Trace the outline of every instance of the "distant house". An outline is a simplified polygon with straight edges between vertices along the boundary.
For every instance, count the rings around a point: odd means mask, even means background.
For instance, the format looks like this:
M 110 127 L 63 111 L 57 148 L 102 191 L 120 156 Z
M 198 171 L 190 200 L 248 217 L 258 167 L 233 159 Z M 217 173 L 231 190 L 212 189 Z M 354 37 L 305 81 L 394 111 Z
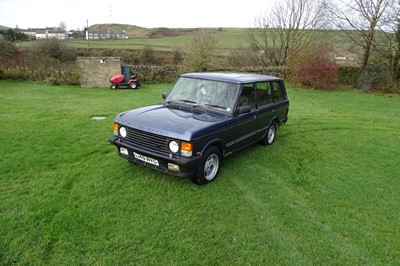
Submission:
M 22 29 L 18 29 L 18 31 L 24 33 L 29 36 L 36 37 L 36 39 L 59 39 L 61 40 L 68 39 L 68 33 L 64 30 L 58 27 L 47 27 L 45 28 L 39 28 L 33 29 L 35 28 Z
M 119 31 L 91 31 L 89 30 L 88 34 L 88 38 L 93 40 L 102 39 L 126 39 L 128 38 L 125 32 Z
M 27 28 L 29 29 L 16 29 L 17 31 L 25 34 L 32 37 L 36 37 L 36 33 L 37 29 L 33 29 Z
M 60 28 L 54 27 L 56 28 L 47 28 L 47 27 L 44 29 L 38 29 L 38 31 L 36 33 L 36 39 L 58 39 L 63 40 L 68 39 L 68 33 Z

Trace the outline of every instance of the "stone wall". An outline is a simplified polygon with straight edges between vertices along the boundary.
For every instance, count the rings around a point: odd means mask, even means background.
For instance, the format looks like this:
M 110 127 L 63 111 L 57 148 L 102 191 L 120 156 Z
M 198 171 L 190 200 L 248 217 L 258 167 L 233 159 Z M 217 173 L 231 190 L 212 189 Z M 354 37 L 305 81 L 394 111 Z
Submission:
M 117 73 L 121 73 L 121 66 L 122 62 L 120 57 L 78 57 L 77 61 L 80 71 L 80 80 L 82 88 L 92 88 L 96 87 L 101 88 L 110 87 L 111 85 L 109 79 L 112 75 Z

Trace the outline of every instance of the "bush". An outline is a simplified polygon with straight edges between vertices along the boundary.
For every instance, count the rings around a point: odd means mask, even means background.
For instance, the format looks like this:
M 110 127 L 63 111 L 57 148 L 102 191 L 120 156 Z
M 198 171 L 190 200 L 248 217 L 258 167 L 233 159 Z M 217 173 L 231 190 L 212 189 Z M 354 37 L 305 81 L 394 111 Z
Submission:
M 34 51 L 37 55 L 42 56 L 47 56 L 62 62 L 71 62 L 76 60 L 76 55 L 75 50 L 67 47 L 60 40 L 54 39 L 48 39 L 44 40 L 41 40 L 37 42 L 34 48 Z
M 296 79 L 304 86 L 320 89 L 330 89 L 334 87 L 338 84 L 339 73 L 339 69 L 337 65 L 328 61 L 311 61 L 300 65 L 296 72 Z
M 4 70 L 6 70 L 14 67 L 19 60 L 16 60 L 19 58 L 19 54 L 15 45 L 7 41 L 4 41 L 0 40 L 0 71 L 3 71 L 3 75 L 4 74 Z
M 350 66 L 340 66 L 339 69 L 339 83 L 342 84 L 348 85 L 352 85 L 356 84 L 357 80 L 359 76 L 360 71 L 360 67 Z
M 153 48 L 150 46 L 145 46 L 143 50 L 141 52 L 140 57 L 140 61 L 144 64 L 149 64 L 151 65 L 156 63 L 156 59 L 155 57 Z
M 182 69 L 177 66 L 167 66 L 169 65 L 161 66 L 141 65 L 139 66 L 135 65 L 131 65 L 131 71 L 137 73 L 137 74 L 139 78 L 142 83 L 150 83 L 154 82 L 167 83 L 171 83 L 175 82 L 177 77 L 182 73 Z

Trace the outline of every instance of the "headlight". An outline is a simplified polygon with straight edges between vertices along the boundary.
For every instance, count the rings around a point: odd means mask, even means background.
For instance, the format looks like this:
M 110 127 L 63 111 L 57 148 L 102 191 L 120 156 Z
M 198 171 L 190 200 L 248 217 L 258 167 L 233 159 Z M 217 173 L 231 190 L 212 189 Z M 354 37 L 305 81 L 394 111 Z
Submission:
M 179 144 L 175 141 L 170 141 L 169 144 L 169 148 L 173 153 L 177 153 L 179 150 Z
M 122 137 L 126 137 L 127 133 L 126 128 L 125 127 L 121 127 L 119 130 L 119 132 Z

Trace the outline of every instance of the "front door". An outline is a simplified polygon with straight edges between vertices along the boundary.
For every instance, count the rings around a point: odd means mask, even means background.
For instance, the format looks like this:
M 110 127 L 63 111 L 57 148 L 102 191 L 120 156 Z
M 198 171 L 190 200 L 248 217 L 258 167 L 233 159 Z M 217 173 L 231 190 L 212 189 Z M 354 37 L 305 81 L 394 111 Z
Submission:
M 236 115 L 232 126 L 235 131 L 235 139 L 233 144 L 232 142 L 232 150 L 237 150 L 254 142 L 256 138 L 257 130 L 257 122 L 258 110 L 256 109 L 254 88 L 253 83 L 243 85 L 239 99 L 238 105 L 239 109 L 242 106 L 246 106 L 250 108 L 250 112 L 248 112 Z

